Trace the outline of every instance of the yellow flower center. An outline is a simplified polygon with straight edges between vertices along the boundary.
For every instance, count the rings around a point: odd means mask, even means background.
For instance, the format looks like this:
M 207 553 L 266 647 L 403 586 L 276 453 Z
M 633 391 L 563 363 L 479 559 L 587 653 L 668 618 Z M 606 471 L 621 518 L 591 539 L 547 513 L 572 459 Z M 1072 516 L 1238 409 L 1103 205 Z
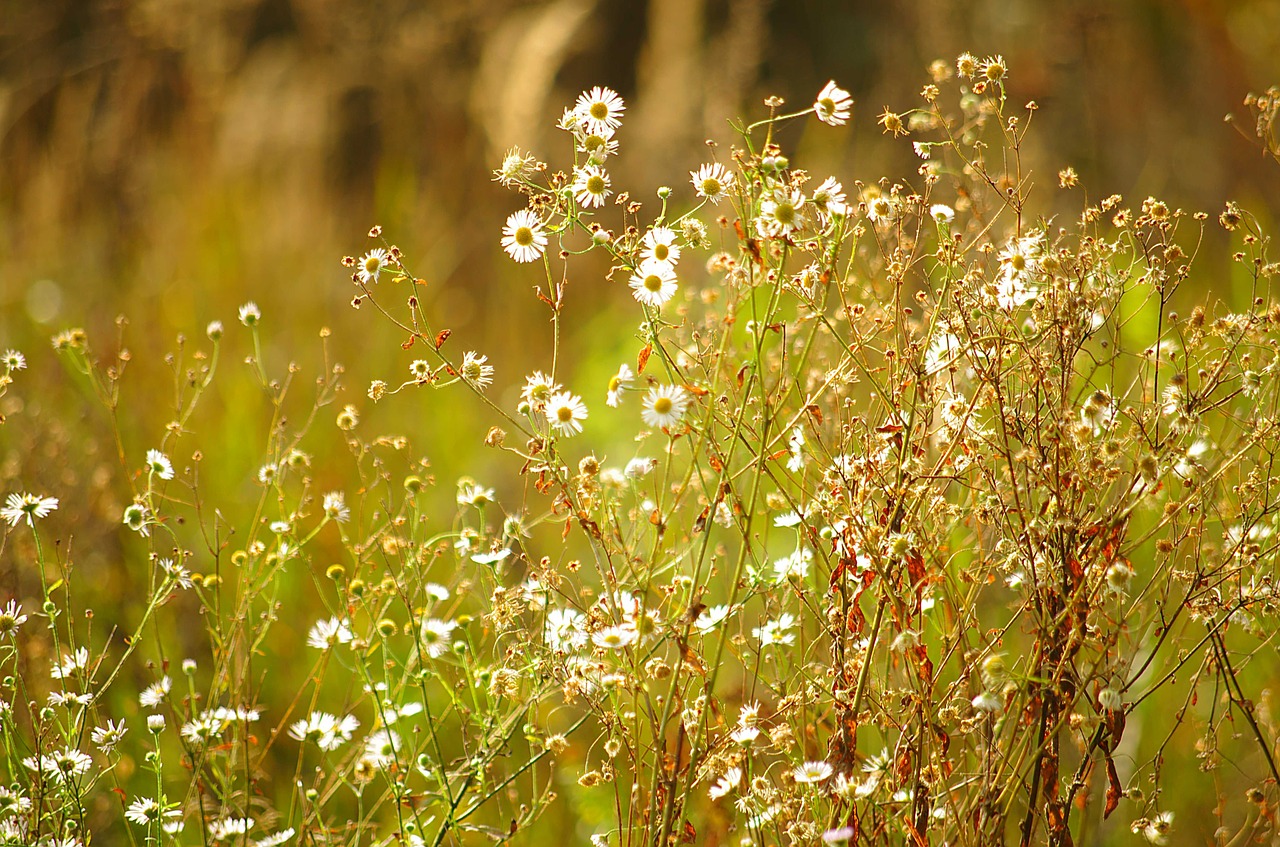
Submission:
M 521 226 L 516 231 L 514 235 L 515 242 L 518 246 L 525 247 L 532 245 L 534 241 L 534 237 L 532 229 L 526 226 Z
M 663 415 L 669 414 L 673 408 L 673 404 L 670 398 L 664 396 L 656 399 L 653 404 L 653 410 L 657 413 Z
M 651 274 L 646 276 L 643 282 L 644 288 L 651 292 L 657 293 L 661 290 L 663 283 L 662 277 L 655 274 Z
M 774 216 L 777 221 L 784 225 L 790 225 L 794 222 L 796 215 L 796 211 L 793 205 L 787 202 L 777 204 L 775 209 Z
M 597 101 L 592 103 L 589 112 L 592 118 L 599 121 L 605 120 L 609 115 L 609 108 L 607 104 L 602 101 Z
M 370 256 L 365 257 L 363 265 L 366 272 L 370 273 L 370 274 L 378 272 L 382 266 L 382 260 L 378 257 L 370 255 Z
M 834 101 L 830 98 L 823 98 L 819 101 L 819 105 L 822 111 L 827 114 L 834 113 L 836 107 Z
M 558 420 L 563 423 L 569 423 L 573 418 L 573 411 L 568 405 L 561 405 L 556 411 L 556 415 Z
M 666 244 L 659 243 L 654 246 L 653 253 L 654 258 L 661 260 L 666 260 L 669 254 L 669 250 Z
M 704 194 L 708 196 L 715 196 L 721 193 L 722 189 L 720 181 L 715 178 L 705 178 L 702 183 L 702 189 Z
M 597 175 L 590 176 L 586 183 L 586 188 L 589 193 L 594 194 L 600 194 L 604 192 L 606 187 L 604 179 Z

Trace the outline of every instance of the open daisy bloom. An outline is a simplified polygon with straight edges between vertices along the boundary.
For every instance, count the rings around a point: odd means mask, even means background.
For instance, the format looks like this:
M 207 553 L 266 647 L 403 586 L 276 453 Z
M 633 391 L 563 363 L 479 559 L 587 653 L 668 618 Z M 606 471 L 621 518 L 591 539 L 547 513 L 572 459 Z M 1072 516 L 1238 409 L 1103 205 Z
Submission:
M 668 385 L 653 387 L 646 397 L 643 404 L 642 417 L 646 424 L 654 427 L 665 428 L 672 427 L 679 423 L 686 411 L 690 398 L 688 393 L 681 387 Z
M 851 114 L 852 98 L 848 92 L 836 86 L 835 81 L 831 80 L 826 84 L 818 95 L 814 104 L 814 112 L 821 121 L 832 126 L 840 126 L 846 124 Z
M 617 93 L 606 87 L 596 86 L 585 92 L 578 98 L 573 111 L 579 126 L 585 127 L 588 132 L 602 134 L 609 130 L 615 130 L 621 123 L 621 116 L 625 109 L 624 101 Z
M 545 407 L 545 414 L 551 426 L 555 431 L 564 436 L 572 436 L 582 432 L 583 427 L 581 422 L 587 418 L 587 409 L 581 398 L 566 391 L 557 393 L 551 396 Z
M 548 242 L 542 223 L 536 214 L 526 208 L 509 216 L 503 230 L 502 247 L 515 261 L 523 263 L 535 261 L 545 252 Z
M 652 260 L 645 260 L 631 277 L 629 284 L 637 301 L 650 306 L 659 307 L 666 303 L 675 293 L 677 286 L 675 272 L 668 263 Z

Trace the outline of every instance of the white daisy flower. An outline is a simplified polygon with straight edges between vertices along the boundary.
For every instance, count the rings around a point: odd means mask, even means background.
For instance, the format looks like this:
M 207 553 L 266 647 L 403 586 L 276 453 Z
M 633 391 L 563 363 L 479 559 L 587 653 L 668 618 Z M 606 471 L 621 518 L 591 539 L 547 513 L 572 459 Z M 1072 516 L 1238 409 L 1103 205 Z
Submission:
M 18 629 L 27 619 L 27 615 L 22 613 L 22 606 L 11 598 L 2 610 L 0 608 L 0 638 L 15 636 Z
M 390 254 L 385 248 L 375 248 L 363 256 L 359 261 L 357 275 L 360 281 L 367 284 L 378 282 L 380 273 L 390 265 Z
M 658 428 L 670 428 L 678 424 L 686 411 L 690 400 L 690 395 L 682 388 L 678 386 L 665 385 L 652 388 L 644 399 L 642 409 L 642 418 L 647 425 Z
M 450 640 L 453 632 L 459 625 L 455 622 L 426 617 L 422 622 L 419 641 L 420 649 L 432 658 L 438 658 L 447 652 L 451 644 Z
M 668 227 L 654 227 L 645 234 L 642 241 L 641 259 L 659 262 L 664 262 L 674 267 L 678 261 L 681 253 L 681 248 L 676 243 L 676 233 Z
M 621 116 L 625 109 L 624 101 L 617 93 L 606 87 L 596 86 L 579 96 L 572 113 L 576 119 L 575 127 L 583 127 L 592 132 L 599 132 L 617 129 L 621 123 Z
M 599 165 L 590 165 L 584 168 L 575 169 L 574 180 L 571 187 L 576 201 L 585 208 L 599 208 L 603 206 L 606 200 L 612 193 L 610 188 L 611 182 L 610 178 L 606 171 Z
M 761 627 L 753 629 L 752 635 L 760 641 L 761 649 L 774 645 L 792 645 L 795 640 L 795 634 L 789 631 L 795 624 L 795 616 L 789 613 L 781 613 L 777 619 L 768 621 Z
M 892 220 L 896 211 L 896 205 L 890 196 L 878 195 L 866 200 L 867 216 L 873 223 L 888 222 Z
M 588 414 L 587 408 L 579 396 L 563 391 L 552 395 L 547 402 L 545 409 L 545 414 L 552 428 L 556 430 L 560 435 L 568 437 L 575 435 L 581 432 L 583 428 L 581 422 L 587 418 Z
M 487 363 L 487 356 L 478 354 L 473 351 L 468 351 L 464 355 L 459 371 L 461 378 L 477 389 L 481 391 L 493 383 L 494 367 Z
M 820 212 L 828 214 L 833 213 L 843 213 L 846 197 L 841 183 L 831 177 L 829 177 L 814 189 L 810 201 Z
M 536 214 L 526 208 L 510 215 L 503 230 L 502 246 L 515 262 L 525 263 L 535 261 L 545 253 L 548 242 L 542 223 Z
M 795 768 L 792 773 L 794 780 L 801 784 L 814 784 L 822 782 L 829 778 L 833 772 L 832 766 L 824 761 L 806 761 L 805 763 Z
M 552 395 L 561 390 L 561 386 L 549 376 L 539 370 L 526 377 L 526 383 L 521 392 L 521 400 L 534 409 L 539 409 L 543 408 Z
M 10 372 L 27 368 L 25 357 L 21 352 L 8 348 L 0 359 L 0 363 Z
M 323 512 L 328 519 L 340 522 L 344 522 L 350 519 L 350 511 L 345 502 L 345 494 L 340 491 L 334 491 L 325 494 L 323 498 Z
M 16 526 L 21 520 L 25 519 L 29 526 L 33 526 L 35 518 L 43 518 L 58 508 L 59 499 L 50 497 L 42 497 L 28 493 L 18 494 L 12 493 L 7 496 L 5 508 L 0 509 L 0 516 L 12 526 Z
M 346 644 L 352 641 L 354 636 L 348 625 L 348 620 L 333 617 L 327 620 L 319 620 L 310 630 L 307 642 L 309 646 L 319 649 L 326 649 L 341 644 Z
M 724 796 L 737 789 L 742 779 L 742 772 L 741 768 L 735 767 L 731 767 L 719 778 L 717 782 L 708 792 L 710 799 L 716 800 Z
M 590 163 L 602 163 L 610 156 L 618 153 L 618 141 L 613 138 L 615 132 L 612 128 L 599 126 L 591 127 L 584 124 L 575 129 L 574 133 L 578 150 L 587 155 Z
M 163 676 L 160 680 L 148 686 L 140 693 L 139 698 L 140 705 L 145 708 L 153 708 L 163 703 L 171 689 L 172 684 L 169 677 Z
M 608 406 L 616 408 L 620 404 L 623 392 L 631 388 L 634 378 L 634 374 L 629 366 L 625 364 L 620 365 L 618 372 L 609 380 L 606 402 Z
M 762 237 L 785 237 L 803 227 L 806 223 L 803 207 L 806 200 L 801 192 L 793 190 L 789 192 L 783 191 L 776 192 L 773 196 L 761 202 L 760 213 L 756 221 L 756 229 Z
M 721 604 L 703 610 L 694 623 L 695 628 L 700 632 L 705 634 L 713 631 L 730 616 L 731 607 L 726 604 Z
M 698 196 L 716 203 L 726 197 L 734 182 L 732 174 L 720 163 L 703 164 L 696 172 L 690 171 L 691 182 Z
M 147 452 L 146 463 L 149 473 L 153 474 L 162 480 L 171 480 L 174 476 L 174 472 L 172 464 L 168 457 L 162 451 L 153 449 Z
M 848 92 L 836 86 L 835 82 L 831 79 L 823 88 L 818 95 L 813 106 L 816 116 L 823 122 L 832 126 L 841 126 L 847 123 L 851 114 L 852 98 Z
M 254 301 L 250 301 L 241 306 L 238 311 L 239 320 L 245 327 L 252 327 L 259 323 L 261 319 L 261 311 Z
M 635 642 L 638 636 L 638 632 L 634 626 L 625 624 L 607 627 L 592 634 L 592 642 L 599 647 L 612 650 L 622 649 Z
M 932 218 L 939 224 L 948 224 L 954 220 L 955 212 L 953 208 L 944 204 L 934 204 L 930 206 L 929 213 Z
M 672 298 L 677 288 L 676 276 L 671 266 L 663 262 L 648 260 L 641 263 L 629 281 L 635 299 L 643 304 L 655 307 L 660 307 Z
M 367 738 L 365 746 L 365 759 L 375 767 L 384 768 L 395 763 L 397 750 L 401 749 L 401 741 L 399 736 L 394 730 L 384 729 L 373 733 Z
M 587 639 L 585 614 L 572 609 L 554 609 L 547 613 L 545 628 L 545 635 L 548 647 L 558 651 L 571 651 L 585 646 Z
M 65 680 L 74 677 L 86 668 L 89 660 L 89 654 L 87 648 L 81 647 L 73 653 L 65 655 L 61 664 L 51 669 L 51 677 L 56 680 Z

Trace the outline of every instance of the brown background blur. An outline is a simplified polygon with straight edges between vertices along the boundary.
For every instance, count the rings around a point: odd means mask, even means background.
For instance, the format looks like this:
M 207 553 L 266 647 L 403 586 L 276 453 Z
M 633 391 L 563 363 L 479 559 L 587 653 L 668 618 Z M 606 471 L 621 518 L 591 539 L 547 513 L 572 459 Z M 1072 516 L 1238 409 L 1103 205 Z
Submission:
M 909 144 L 880 136 L 874 118 L 886 104 L 901 112 L 915 105 L 930 61 L 968 51 L 1006 56 L 1013 102 L 1039 101 L 1032 150 L 1039 195 L 1051 204 L 1057 169 L 1072 164 L 1093 198 L 1120 191 L 1134 205 L 1151 193 L 1188 208 L 1215 212 L 1231 197 L 1264 216 L 1280 202 L 1280 169 L 1222 120 L 1250 92 L 1280 81 L 1280 0 L 1160 0 L 825 2 L 746 0 L 370 2 L 318 0 L 0 0 L 0 344 L 46 344 L 49 333 L 68 325 L 105 326 L 118 312 L 154 327 L 197 334 L 210 318 L 233 322 L 237 304 L 256 298 L 281 344 L 313 335 L 321 323 L 368 333 L 372 317 L 349 310 L 350 284 L 337 259 L 367 248 L 364 232 L 376 221 L 409 253 L 443 321 L 503 364 L 545 330 L 523 294 L 531 281 L 499 251 L 498 229 L 520 200 L 489 180 L 505 148 L 516 143 L 561 167 L 569 155 L 552 124 L 582 88 L 598 83 L 615 87 L 629 102 L 614 182 L 645 198 L 661 183 L 686 187 L 687 170 L 704 159 L 703 139 L 730 141 L 727 118 L 761 115 L 769 93 L 803 108 L 829 77 L 854 92 L 855 124 L 845 132 L 810 122 L 784 138 L 800 165 L 846 182 L 915 175 Z M 354 346 L 382 368 L 402 368 L 399 345 L 387 338 L 385 357 L 363 342 Z

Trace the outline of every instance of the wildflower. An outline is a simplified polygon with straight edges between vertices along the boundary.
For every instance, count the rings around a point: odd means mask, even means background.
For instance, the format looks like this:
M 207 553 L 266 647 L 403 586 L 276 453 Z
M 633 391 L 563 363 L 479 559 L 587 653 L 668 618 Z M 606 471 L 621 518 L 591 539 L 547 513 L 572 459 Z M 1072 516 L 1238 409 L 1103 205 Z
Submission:
M 737 767 L 731 767 L 719 778 L 717 782 L 708 792 L 711 799 L 716 800 L 728 794 L 736 789 L 739 785 L 741 781 L 743 773 L 741 769 Z
M 499 169 L 494 172 L 494 178 L 503 185 L 509 187 L 528 179 L 537 171 L 537 162 L 536 158 L 521 151 L 519 147 L 512 147 L 506 154 Z
M 322 507 L 326 519 L 345 523 L 350 517 L 350 511 L 345 502 L 345 494 L 339 490 L 324 494 Z
M 999 256 L 1002 274 L 1005 279 L 1025 280 L 1038 270 L 1040 257 L 1043 247 L 1043 233 L 1037 233 L 1033 235 L 1012 239 Z
M 430 378 L 431 374 L 431 368 L 429 362 L 423 359 L 416 359 L 409 366 L 409 371 L 410 375 L 415 381 L 424 382 Z
M 661 307 L 675 294 L 677 282 L 674 270 L 666 263 L 647 260 L 641 263 L 630 279 L 629 284 L 637 301 L 648 306 Z
M 481 508 L 494 502 L 495 496 L 494 490 L 477 484 L 472 480 L 465 478 L 459 481 L 459 487 L 456 499 L 458 505 Z
M 334 617 L 327 620 L 317 621 L 310 630 L 307 642 L 309 646 L 319 649 L 327 649 L 337 645 L 351 642 L 354 636 L 349 628 L 347 620 Z
M 958 75 L 964 78 L 971 78 L 977 73 L 978 65 L 978 61 L 976 57 L 967 52 L 960 55 L 957 59 L 956 65 Z
M 828 830 L 823 833 L 821 837 L 824 844 L 841 844 L 849 842 L 856 832 L 853 827 L 846 826 Z
M 585 645 L 588 636 L 585 629 L 586 617 L 582 613 L 572 609 L 554 609 L 547 613 L 544 631 L 548 647 L 557 651 L 578 649 Z
M 352 716 L 346 716 L 340 720 L 331 714 L 317 711 L 311 713 L 306 719 L 298 721 L 290 725 L 288 733 L 292 738 L 301 742 L 309 741 L 316 744 L 321 750 L 332 751 L 351 739 L 354 732 L 359 726 L 358 720 Z
M 588 412 L 580 397 L 569 392 L 564 391 L 553 394 L 549 399 L 545 408 L 545 414 L 550 426 L 563 436 L 570 437 L 581 432 L 583 428 L 581 422 L 587 418 Z
M 976 711 L 983 712 L 998 712 L 1003 708 L 1000 700 L 996 695 L 989 691 L 984 691 L 972 698 L 971 705 Z
M 1102 689 L 1098 693 L 1098 699 L 1099 705 L 1103 710 L 1115 711 L 1123 708 L 1123 694 L 1114 688 L 1107 687 Z
M 592 642 L 599 647 L 612 650 L 622 649 L 635 642 L 638 637 L 638 630 L 632 625 L 623 624 L 604 628 L 592 634 Z
M 379 282 L 380 273 L 389 266 L 391 256 L 385 248 L 374 248 L 366 254 L 359 260 L 357 276 L 361 282 L 366 284 Z
M 24 355 L 20 352 L 12 349 L 7 349 L 0 359 L 0 363 L 10 372 L 23 369 L 27 367 Z
M 1106 584 L 1113 594 L 1120 596 L 1127 594 L 1134 575 L 1133 567 L 1122 561 L 1111 565 L 1105 573 Z
M 86 668 L 89 660 L 89 654 L 87 648 L 81 647 L 72 654 L 65 655 L 62 664 L 51 668 L 51 677 L 56 680 L 65 680 L 74 677 Z
M 164 730 L 166 722 L 166 717 L 162 714 L 153 714 L 147 716 L 146 722 L 148 730 L 154 734 L 158 734 Z
M 988 81 L 994 83 L 999 83 L 1004 79 L 1007 73 L 1007 66 L 1002 56 L 996 56 L 987 58 L 983 63 L 982 72 L 983 77 Z
M 0 786 L 0 819 L 23 814 L 30 810 L 32 805 L 31 800 L 19 790 L 12 789 L 5 786 Z
M 105 726 L 96 728 L 91 732 L 91 741 L 105 754 L 110 754 L 128 732 L 123 722 L 108 720 Z
M 703 610 L 694 623 L 695 629 L 704 634 L 709 633 L 715 629 L 729 617 L 731 608 L 728 604 L 721 604 Z
M 832 177 L 829 177 L 814 189 L 810 201 L 822 214 L 843 214 L 845 210 L 845 203 L 846 197 L 842 184 Z
M 254 818 L 238 818 L 226 817 L 214 821 L 209 824 L 209 836 L 216 840 L 226 840 L 233 836 L 244 835 L 254 826 L 255 822 Z
M 125 817 L 133 823 L 144 826 L 159 820 L 164 810 L 162 805 L 153 798 L 140 797 L 131 802 L 125 812 Z
M 255 326 L 261 321 L 261 311 L 254 301 L 250 301 L 240 307 L 238 313 L 240 322 L 245 326 L 250 328 Z
M 521 392 L 521 399 L 535 409 L 543 408 L 551 396 L 560 390 L 561 386 L 549 376 L 540 371 L 536 371 L 526 378 L 526 383 Z
M 930 206 L 929 213 L 932 219 L 939 224 L 948 224 L 954 220 L 955 212 L 953 208 L 944 204 L 934 204 Z
M 262 838 L 256 839 L 252 842 L 252 847 L 276 847 L 292 839 L 296 833 L 295 827 L 288 827 L 284 829 Z
M 686 411 L 690 400 L 689 394 L 682 387 L 666 385 L 652 388 L 643 401 L 642 418 L 647 425 L 660 428 L 670 428 L 678 424 Z
M 900 135 L 906 135 L 908 130 L 900 115 L 893 112 L 886 106 L 877 121 L 883 128 L 883 132 L 888 133 L 896 137 Z
M 851 112 L 852 98 L 848 92 L 836 86 L 835 82 L 831 79 L 823 88 L 818 95 L 813 107 L 815 113 L 819 120 L 831 126 L 841 126 L 847 123 Z
M 754 726 L 740 726 L 730 733 L 730 740 L 743 747 L 750 747 L 760 735 L 760 730 Z
M 833 770 L 831 765 L 824 761 L 808 761 L 793 770 L 792 775 L 796 783 L 803 784 L 816 784 L 824 781 L 832 776 Z
M 171 480 L 174 476 L 174 472 L 172 464 L 168 457 L 162 451 L 153 449 L 147 452 L 146 463 L 149 473 L 153 474 L 162 480 Z
M 615 408 L 620 404 L 622 393 L 630 388 L 634 379 L 634 373 L 626 363 L 619 366 L 618 372 L 609 380 L 606 404 Z
M 27 615 L 23 614 L 21 605 L 10 599 L 3 609 L 0 609 L 0 638 L 7 637 L 11 638 L 15 636 L 18 629 L 27 619 Z
M 1168 840 L 1167 834 L 1171 827 L 1174 814 L 1171 810 L 1158 813 L 1155 818 L 1148 820 L 1143 828 L 1142 835 L 1149 843 L 1160 845 L 1166 844 Z
M 51 756 L 29 757 L 23 760 L 23 764 L 28 768 L 39 773 L 48 773 L 64 782 L 69 782 L 73 778 L 84 774 L 92 764 L 92 759 L 86 754 L 74 748 L 68 747 Z
M 892 220 L 896 211 L 896 205 L 891 197 L 883 195 L 878 195 L 867 200 L 867 216 L 873 223 L 888 222 Z
M 336 424 L 339 429 L 345 431 L 349 431 L 353 429 L 358 425 L 359 419 L 359 413 L 355 406 L 348 404 L 343 409 L 338 415 L 336 419 Z
M 153 708 L 163 703 L 171 689 L 171 679 L 164 675 L 161 679 L 145 688 L 139 696 L 140 705 L 145 708 Z
M 801 427 L 797 426 L 793 428 L 789 440 L 788 449 L 789 457 L 787 463 L 787 469 L 795 473 L 803 470 L 805 463 L 804 447 L 805 443 L 804 433 Z
M 632 479 L 638 479 L 650 473 L 656 467 L 656 463 L 654 459 L 646 457 L 636 457 L 628 462 L 623 472 L 626 477 Z
M 577 127 L 574 131 L 577 149 L 588 156 L 588 161 L 592 163 L 602 163 L 611 155 L 617 154 L 618 148 L 618 141 L 613 138 L 615 132 L 612 128 L 596 126 L 592 128 L 584 124 Z
M 606 87 L 596 86 L 580 95 L 573 110 L 573 115 L 576 119 L 575 126 L 581 126 L 592 132 L 601 132 L 617 129 L 621 123 L 621 116 L 625 109 L 624 101 L 617 93 Z
M 421 627 L 419 643 L 420 649 L 432 658 L 437 658 L 445 654 L 449 648 L 451 635 L 458 626 L 457 622 L 428 618 L 423 620 Z
M 791 554 L 775 561 L 773 567 L 775 582 L 782 583 L 793 579 L 803 581 L 808 575 L 812 553 L 806 548 L 799 548 Z
M 477 389 L 481 391 L 493 383 L 494 366 L 487 364 L 487 356 L 478 354 L 473 351 L 468 351 L 464 356 L 460 369 L 460 374 L 465 381 Z
M 691 182 L 698 196 L 716 203 L 725 197 L 733 183 L 733 176 L 722 164 L 718 163 L 703 164 L 696 172 L 690 172 Z
M 224 333 L 224 328 L 221 320 L 213 320 L 208 323 L 206 327 L 206 336 L 212 341 L 216 342 L 220 340 Z
M 779 191 L 769 198 L 761 201 L 760 214 L 756 221 L 757 229 L 762 237 L 784 237 L 803 227 L 806 222 L 802 208 L 805 202 L 804 196 L 798 191 Z
M 545 252 L 548 242 L 541 220 L 532 210 L 522 209 L 509 216 L 503 230 L 502 246 L 515 262 L 525 263 L 535 261 Z
M 43 518 L 58 508 L 59 502 L 57 498 L 37 496 L 29 493 L 18 494 L 12 493 L 7 496 L 5 508 L 0 509 L 0 517 L 9 522 L 10 526 L 16 526 L 21 520 L 25 519 L 29 526 L 33 526 L 35 518 Z
M 767 621 L 762 627 L 754 628 L 752 633 L 755 638 L 759 639 L 762 649 L 774 645 L 790 645 L 794 643 L 795 634 L 788 631 L 795 625 L 795 617 L 789 613 L 783 613 L 775 620 Z
M 668 227 L 654 227 L 646 233 L 642 240 L 641 259 L 659 262 L 664 262 L 673 267 L 678 261 L 682 250 L 676 243 L 676 233 Z
M 401 748 L 401 740 L 399 736 L 394 730 L 384 729 L 373 733 L 366 739 L 365 750 L 365 759 L 371 763 L 374 767 L 385 768 L 395 763 L 397 751 Z
M 603 206 L 605 201 L 612 193 L 610 189 L 611 181 L 606 171 L 600 165 L 590 165 L 575 170 L 574 179 L 571 189 L 577 202 L 585 208 L 599 208 Z

